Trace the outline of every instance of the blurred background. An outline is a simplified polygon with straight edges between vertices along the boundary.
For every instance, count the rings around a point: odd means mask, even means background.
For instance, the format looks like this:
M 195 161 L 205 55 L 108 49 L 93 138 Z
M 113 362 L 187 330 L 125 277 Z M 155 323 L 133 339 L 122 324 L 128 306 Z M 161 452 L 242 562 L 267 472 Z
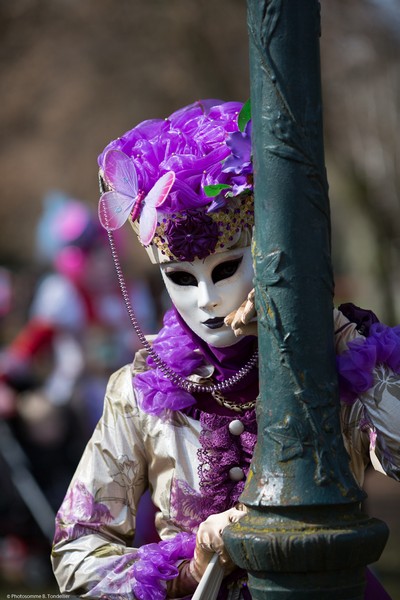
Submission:
M 49 523 L 63 496 L 84 445 L 100 413 L 105 382 L 113 369 L 131 356 L 137 343 L 129 333 L 104 235 L 98 229 L 96 215 L 98 197 L 97 156 L 107 143 L 146 118 L 161 117 L 198 98 L 248 99 L 249 90 L 246 5 L 244 0 L 117 0 L 1 0 L 0 5 L 0 77 L 2 93 L 0 160 L 2 189 L 0 207 L 0 320 L 1 368 L 9 371 L 15 394 L 0 393 L 1 432 L 0 465 L 0 591 L 57 591 L 49 569 Z M 322 29 L 321 48 L 326 154 L 332 214 L 336 304 L 348 301 L 373 310 L 390 326 L 400 321 L 400 0 L 337 0 L 322 2 Z M 376 474 L 367 473 L 368 513 L 384 519 L 391 528 L 390 541 L 375 569 L 394 598 L 400 598 L 400 525 L 398 515 L 400 485 Z M 156 331 L 165 304 L 157 274 L 131 236 L 121 235 L 118 241 L 134 301 L 146 332 Z M 57 230 L 57 212 L 72 208 L 77 219 L 62 231 Z M 37 511 L 27 508 L 28 497 Z

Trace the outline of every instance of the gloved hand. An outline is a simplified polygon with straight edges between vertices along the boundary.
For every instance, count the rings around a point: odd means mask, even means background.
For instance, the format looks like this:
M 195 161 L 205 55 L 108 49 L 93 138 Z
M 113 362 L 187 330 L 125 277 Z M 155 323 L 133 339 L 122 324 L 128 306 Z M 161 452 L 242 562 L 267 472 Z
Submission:
M 231 573 L 236 567 L 224 546 L 222 535 L 223 531 L 228 524 L 238 522 L 246 513 L 245 507 L 241 504 L 240 509 L 236 508 L 232 508 L 222 513 L 211 515 L 201 524 L 197 532 L 194 556 L 190 563 L 190 574 L 199 582 L 210 560 L 214 553 L 218 553 L 220 563 L 223 567 L 225 576 Z
M 196 538 L 196 545 L 193 559 L 189 561 L 183 561 L 179 566 L 179 576 L 167 582 L 167 598 L 180 598 L 194 593 L 215 551 L 219 556 L 220 563 L 223 567 L 225 576 L 235 570 L 235 564 L 233 563 L 224 547 L 222 537 L 222 533 L 224 529 L 228 524 L 237 522 L 240 518 L 246 514 L 246 509 L 243 505 L 239 505 L 239 508 L 233 508 L 221 513 L 209 516 L 204 522 L 200 524 Z
M 257 335 L 257 321 L 255 305 L 255 290 L 253 289 L 249 293 L 247 298 L 238 309 L 228 314 L 225 318 L 224 323 L 232 328 L 236 336 L 247 335 Z

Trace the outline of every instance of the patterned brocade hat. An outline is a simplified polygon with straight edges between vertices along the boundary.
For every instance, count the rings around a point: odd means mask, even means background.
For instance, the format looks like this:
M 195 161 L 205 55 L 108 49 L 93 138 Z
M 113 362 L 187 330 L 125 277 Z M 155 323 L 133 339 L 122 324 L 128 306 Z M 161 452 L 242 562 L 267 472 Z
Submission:
M 120 228 L 128 219 L 154 263 L 178 260 L 192 262 L 196 257 L 201 259 L 213 253 L 250 245 L 254 220 L 253 181 L 251 154 L 251 126 L 247 106 L 237 102 L 223 102 L 219 100 L 202 100 L 177 111 L 167 118 L 144 121 L 108 145 L 98 158 L 100 186 L 102 193 L 99 204 L 99 219 L 108 232 Z

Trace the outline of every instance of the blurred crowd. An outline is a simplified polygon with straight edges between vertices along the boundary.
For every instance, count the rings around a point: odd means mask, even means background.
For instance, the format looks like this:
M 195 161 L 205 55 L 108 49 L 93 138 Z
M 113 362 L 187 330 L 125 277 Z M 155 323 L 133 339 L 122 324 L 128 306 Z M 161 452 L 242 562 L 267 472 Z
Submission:
M 15 275 L 7 266 L 0 267 L 0 483 L 2 490 L 0 497 L 0 584 L 41 585 L 51 578 L 49 556 L 55 515 L 86 444 L 101 414 L 106 383 L 111 372 L 130 361 L 138 347 L 137 337 L 130 325 L 112 260 L 106 232 L 99 225 L 97 217 L 85 203 L 59 192 L 52 192 L 44 200 L 43 214 L 37 226 L 35 256 L 39 274 L 33 278 L 31 273 Z M 127 282 L 131 303 L 145 334 L 157 331 L 159 310 L 151 286 L 142 279 L 131 277 Z M 151 513 L 151 506 L 144 506 L 143 514 Z M 21 289 L 28 302 L 21 302 L 20 293 Z M 123 240 L 116 239 L 116 244 L 123 245 Z

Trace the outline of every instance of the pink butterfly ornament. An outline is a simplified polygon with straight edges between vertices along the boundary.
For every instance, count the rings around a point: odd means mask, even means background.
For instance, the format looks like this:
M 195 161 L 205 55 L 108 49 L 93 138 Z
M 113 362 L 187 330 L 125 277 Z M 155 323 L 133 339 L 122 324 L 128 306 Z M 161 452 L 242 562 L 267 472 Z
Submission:
M 102 225 L 107 231 L 112 231 L 121 227 L 131 214 L 133 222 L 140 216 L 139 227 L 139 235 L 141 243 L 146 246 L 150 244 L 154 236 L 157 225 L 157 210 L 165 201 L 175 181 L 175 173 L 171 170 L 160 177 L 145 197 L 143 191 L 138 191 L 138 185 L 136 169 L 132 159 L 120 150 L 109 150 L 106 154 L 104 160 L 104 170 L 103 175 L 105 180 L 114 190 L 102 193 L 99 203 L 99 218 Z
M 175 181 L 175 172 L 169 171 L 160 177 L 144 199 L 139 222 L 139 236 L 142 244 L 146 246 L 150 244 L 154 236 L 157 225 L 157 211 L 156 209 L 162 205 L 166 199 Z
M 106 230 L 111 231 L 119 228 L 126 222 L 138 198 L 138 188 L 137 175 L 134 163 L 125 153 L 115 150 L 109 150 L 104 157 L 104 163 L 103 178 L 112 190 L 102 194 L 99 203 L 99 218 L 102 225 Z

